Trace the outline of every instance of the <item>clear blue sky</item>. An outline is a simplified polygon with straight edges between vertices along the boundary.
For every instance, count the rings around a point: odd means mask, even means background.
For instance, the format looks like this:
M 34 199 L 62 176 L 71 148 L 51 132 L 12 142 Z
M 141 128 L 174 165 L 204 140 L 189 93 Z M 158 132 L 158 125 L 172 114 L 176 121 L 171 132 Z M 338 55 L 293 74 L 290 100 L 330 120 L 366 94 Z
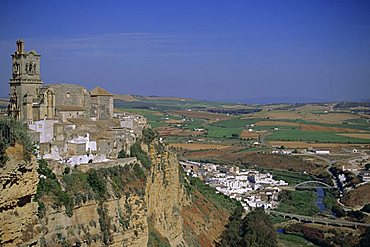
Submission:
M 370 1 L 326 1 L 322 0 L 262 1 L 226 0 L 142 1 L 138 0 L 128 1 L 16 1 L 0 0 L 0 96 L 7 96 L 11 67 L 10 54 L 15 51 L 15 41 L 20 37 L 25 40 L 27 50 L 34 49 L 42 55 L 42 78 L 45 83 L 78 83 L 90 89 L 99 85 L 114 93 L 149 95 L 167 95 L 216 100 L 243 100 L 247 102 L 257 98 L 273 98 L 340 100 L 370 99 Z

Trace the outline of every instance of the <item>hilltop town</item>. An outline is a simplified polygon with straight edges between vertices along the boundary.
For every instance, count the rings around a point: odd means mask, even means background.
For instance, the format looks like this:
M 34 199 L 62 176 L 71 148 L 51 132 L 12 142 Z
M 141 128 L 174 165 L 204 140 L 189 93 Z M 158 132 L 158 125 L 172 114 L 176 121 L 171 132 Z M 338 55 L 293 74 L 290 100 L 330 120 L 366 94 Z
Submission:
M 41 56 L 35 51 L 25 51 L 25 41 L 19 39 L 16 43 L 16 50 L 12 56 L 12 77 L 10 81 L 10 100 L 7 116 L 27 123 L 33 140 L 38 146 L 38 157 L 57 161 L 73 166 L 81 164 L 105 162 L 117 158 L 120 151 L 122 156 L 129 155 L 130 147 L 141 135 L 143 129 L 148 125 L 145 118 L 137 114 L 119 113 L 114 112 L 113 99 L 113 94 L 98 86 L 90 91 L 80 85 L 66 84 L 44 84 L 41 78 L 40 60 Z

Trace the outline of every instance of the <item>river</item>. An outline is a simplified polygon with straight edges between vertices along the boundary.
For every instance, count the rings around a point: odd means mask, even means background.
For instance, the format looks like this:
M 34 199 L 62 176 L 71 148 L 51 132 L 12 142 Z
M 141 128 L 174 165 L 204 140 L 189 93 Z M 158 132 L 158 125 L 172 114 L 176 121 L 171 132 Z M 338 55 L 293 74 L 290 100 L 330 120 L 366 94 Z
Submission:
M 320 212 L 322 212 L 326 211 L 326 209 L 325 205 L 323 201 L 325 196 L 325 193 L 323 188 L 320 187 L 316 189 L 317 198 L 316 203 L 317 207 L 319 208 Z

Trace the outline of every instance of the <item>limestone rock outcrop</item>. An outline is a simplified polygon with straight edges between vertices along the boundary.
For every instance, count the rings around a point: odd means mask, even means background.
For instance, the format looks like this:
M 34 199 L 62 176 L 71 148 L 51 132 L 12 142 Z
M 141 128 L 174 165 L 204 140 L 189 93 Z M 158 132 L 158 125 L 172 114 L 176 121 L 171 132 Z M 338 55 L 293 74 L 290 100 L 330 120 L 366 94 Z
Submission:
M 28 246 L 37 241 L 40 231 L 37 214 L 38 204 L 33 201 L 39 179 L 37 172 L 37 162 L 33 159 L 29 162 L 22 160 L 22 155 L 23 151 L 21 146 L 17 144 L 15 147 L 10 147 L 7 151 L 8 157 L 10 158 L 0 169 L 0 184 L 1 188 L 0 197 L 0 246 Z

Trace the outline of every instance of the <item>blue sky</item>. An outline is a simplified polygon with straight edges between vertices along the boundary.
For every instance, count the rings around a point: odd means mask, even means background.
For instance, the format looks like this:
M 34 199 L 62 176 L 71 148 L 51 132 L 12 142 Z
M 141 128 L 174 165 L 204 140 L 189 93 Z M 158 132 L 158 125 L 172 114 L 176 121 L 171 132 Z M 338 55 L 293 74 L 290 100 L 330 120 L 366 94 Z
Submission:
M 203 0 L 199 1 L 139 1 L 15 1 L 1 0 L 0 5 L 0 78 L 1 96 L 8 95 L 8 83 L 11 73 L 10 54 L 15 51 L 15 41 L 20 37 L 25 40 L 27 50 L 34 49 L 42 55 L 41 73 L 44 83 L 78 83 L 90 89 L 99 85 L 114 93 L 146 95 L 161 95 L 187 97 L 212 100 L 230 100 L 251 102 L 257 99 L 326 100 L 353 100 L 370 99 L 370 1 L 326 1 L 322 0 L 264 1 Z

